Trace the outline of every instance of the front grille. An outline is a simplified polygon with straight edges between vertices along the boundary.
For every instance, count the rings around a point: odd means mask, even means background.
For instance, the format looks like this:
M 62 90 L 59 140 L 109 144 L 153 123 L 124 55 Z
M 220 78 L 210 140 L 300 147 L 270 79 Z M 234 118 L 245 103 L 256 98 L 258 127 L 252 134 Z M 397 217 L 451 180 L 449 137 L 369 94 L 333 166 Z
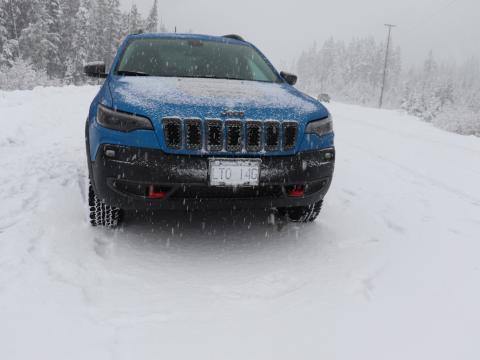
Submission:
M 248 121 L 246 127 L 247 125 L 246 144 L 246 151 L 256 152 L 260 151 L 262 146 L 262 123 L 258 121 Z
M 283 147 L 285 150 L 289 150 L 295 147 L 297 134 L 297 123 L 295 122 L 285 122 L 281 125 L 283 125 Z
M 268 151 L 275 151 L 279 149 L 280 143 L 280 126 L 279 122 L 273 121 L 269 121 L 265 123 L 265 149 Z
M 237 152 L 242 150 L 242 146 L 243 142 L 242 140 L 243 136 L 242 137 L 243 129 L 243 123 L 240 121 L 235 121 L 226 121 L 226 150 L 228 151 Z
M 212 151 L 218 151 L 223 149 L 223 128 L 221 120 L 207 120 L 207 150 Z
M 168 147 L 175 149 L 180 149 L 182 146 L 182 124 L 180 118 L 163 118 L 163 126 L 165 141 Z
M 227 120 L 224 122 L 217 119 L 208 119 L 204 121 L 193 118 L 181 120 L 180 118 L 173 117 L 163 118 L 163 128 L 166 145 L 170 148 L 178 150 L 184 148 L 190 150 L 204 150 L 216 152 L 224 150 L 231 152 L 260 152 L 264 150 L 267 152 L 282 151 L 289 151 L 295 149 L 298 137 L 298 123 L 294 121 L 265 121 L 265 122 L 253 120 L 244 121 L 236 120 Z
M 185 121 L 186 135 L 186 145 L 187 149 L 191 149 L 198 150 L 202 148 L 202 143 L 201 124 L 201 120 L 197 119 L 188 119 Z

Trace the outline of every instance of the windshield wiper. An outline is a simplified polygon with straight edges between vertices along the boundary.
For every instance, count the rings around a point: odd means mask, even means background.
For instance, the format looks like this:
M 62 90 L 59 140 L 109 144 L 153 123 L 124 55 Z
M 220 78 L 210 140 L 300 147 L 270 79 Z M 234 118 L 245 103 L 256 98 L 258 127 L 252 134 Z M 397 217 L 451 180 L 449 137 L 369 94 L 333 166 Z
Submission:
M 183 75 L 180 77 L 195 78 L 199 78 L 218 79 L 237 80 L 245 81 L 249 81 L 250 80 L 234 77 L 223 76 L 219 76 L 207 74 L 205 75 Z
M 150 76 L 149 74 L 142 72 L 133 71 L 123 70 L 119 70 L 115 73 L 118 75 L 131 76 Z
M 211 75 L 207 74 L 207 75 L 200 76 L 205 78 L 220 79 L 237 80 L 244 80 L 246 79 L 236 78 L 237 77 L 221 76 Z

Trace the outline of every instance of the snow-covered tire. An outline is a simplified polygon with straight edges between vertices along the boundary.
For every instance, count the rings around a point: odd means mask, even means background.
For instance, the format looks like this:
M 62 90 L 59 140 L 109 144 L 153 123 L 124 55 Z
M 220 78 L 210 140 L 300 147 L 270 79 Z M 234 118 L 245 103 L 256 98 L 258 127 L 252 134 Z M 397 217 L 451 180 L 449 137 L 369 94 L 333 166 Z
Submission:
M 117 227 L 120 223 L 122 218 L 122 213 L 121 209 L 107 205 L 103 202 L 97 197 L 91 184 L 89 184 L 88 194 L 89 218 L 90 224 L 93 226 L 103 226 L 109 228 L 113 228 Z
M 290 221 L 295 222 L 305 223 L 312 222 L 317 218 L 320 213 L 323 201 L 319 201 L 315 203 L 307 206 L 284 208 L 279 208 L 278 210 L 280 215 L 287 216 Z

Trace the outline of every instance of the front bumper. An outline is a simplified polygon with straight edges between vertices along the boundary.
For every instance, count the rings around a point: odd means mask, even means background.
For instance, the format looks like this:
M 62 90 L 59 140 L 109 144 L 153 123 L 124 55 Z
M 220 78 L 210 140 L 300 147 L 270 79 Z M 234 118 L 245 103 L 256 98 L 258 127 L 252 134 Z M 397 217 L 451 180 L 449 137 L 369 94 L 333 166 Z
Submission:
M 111 145 L 103 145 L 97 153 L 95 161 L 90 164 L 90 175 L 96 194 L 108 204 L 125 209 L 182 209 L 186 210 L 216 208 L 264 208 L 301 206 L 308 205 L 323 199 L 330 185 L 334 168 L 334 156 L 335 152 L 333 148 L 299 153 L 291 156 L 261 156 L 260 180 L 259 186 L 234 188 L 209 186 L 208 164 L 210 156 L 169 155 L 159 150 Z M 166 196 L 161 199 L 151 199 L 147 197 L 147 188 L 152 185 L 165 192 Z M 287 195 L 289 187 L 303 185 L 306 193 L 300 197 L 292 197 Z M 333 154 L 331 158 L 324 157 L 326 153 Z

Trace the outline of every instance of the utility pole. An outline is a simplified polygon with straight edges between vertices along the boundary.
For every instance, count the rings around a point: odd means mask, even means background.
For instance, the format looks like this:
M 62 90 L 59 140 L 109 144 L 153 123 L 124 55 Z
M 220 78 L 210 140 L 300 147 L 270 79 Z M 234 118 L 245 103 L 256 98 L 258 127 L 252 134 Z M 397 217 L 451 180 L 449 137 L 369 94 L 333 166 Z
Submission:
M 388 60 L 390 41 L 392 28 L 396 26 L 396 25 L 389 24 L 385 24 L 386 27 L 388 27 L 388 33 L 386 49 L 384 65 L 383 76 L 379 104 L 379 108 L 381 108 L 383 104 L 383 99 L 384 91 L 386 80 L 386 75 Z

